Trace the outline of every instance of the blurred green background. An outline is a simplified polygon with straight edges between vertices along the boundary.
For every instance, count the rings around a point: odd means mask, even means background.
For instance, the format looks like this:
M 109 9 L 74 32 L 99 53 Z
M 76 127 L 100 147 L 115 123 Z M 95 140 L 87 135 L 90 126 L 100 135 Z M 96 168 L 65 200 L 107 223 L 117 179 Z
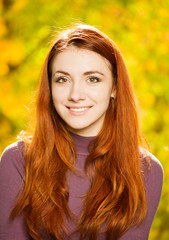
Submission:
M 57 32 L 75 23 L 80 22 L 92 25 L 100 29 L 113 39 L 122 52 L 124 56 L 139 103 L 139 107 L 140 121 L 143 133 L 149 143 L 151 152 L 160 160 L 164 168 L 164 184 L 161 202 L 154 222 L 150 234 L 150 240 L 169 240 L 169 196 L 167 186 L 169 186 L 169 167 L 168 163 L 169 155 L 169 0 L 59 0 L 0 0 L 0 106 L 0 154 L 6 146 L 16 140 L 16 137 L 22 129 L 26 130 L 28 121 L 30 114 L 29 108 L 32 101 L 39 77 L 42 64 L 51 42 Z

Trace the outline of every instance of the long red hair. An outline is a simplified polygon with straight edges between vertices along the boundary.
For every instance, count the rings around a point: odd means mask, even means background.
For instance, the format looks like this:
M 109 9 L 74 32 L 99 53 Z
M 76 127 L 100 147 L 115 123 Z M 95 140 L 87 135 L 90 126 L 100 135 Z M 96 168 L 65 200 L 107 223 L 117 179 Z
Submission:
M 25 182 L 24 189 L 12 213 L 13 217 L 20 212 L 24 212 L 30 235 L 36 240 L 40 240 L 40 232 L 42 228 L 58 239 L 63 239 L 67 231 L 65 225 L 65 218 L 71 218 L 71 212 L 68 205 L 68 200 L 69 194 L 66 179 L 67 170 L 74 171 L 74 166 L 76 159 L 76 150 L 72 139 L 69 133 L 66 129 L 63 121 L 57 113 L 52 102 L 51 89 L 51 72 L 50 67 L 53 56 L 64 50 L 72 44 L 77 47 L 87 49 L 95 52 L 106 58 L 112 65 L 114 80 L 114 86 L 116 90 L 116 98 L 113 103 L 110 101 L 103 126 L 98 135 L 93 139 L 89 155 L 86 161 L 86 174 L 90 168 L 94 169 L 95 173 L 92 178 L 91 187 L 84 200 L 82 213 L 77 224 L 77 230 L 80 234 L 80 239 L 96 239 L 101 227 L 105 226 L 106 239 L 117 239 L 130 227 L 141 222 L 144 218 L 146 214 L 146 197 L 141 167 L 141 157 L 139 146 L 141 143 L 141 137 L 138 124 L 137 113 L 134 95 L 129 76 L 122 56 L 119 50 L 112 40 L 100 31 L 92 27 L 84 25 L 79 25 L 62 33 L 53 43 L 48 53 L 43 66 L 36 107 L 36 122 L 33 134 L 31 138 L 24 138 L 25 146 Z

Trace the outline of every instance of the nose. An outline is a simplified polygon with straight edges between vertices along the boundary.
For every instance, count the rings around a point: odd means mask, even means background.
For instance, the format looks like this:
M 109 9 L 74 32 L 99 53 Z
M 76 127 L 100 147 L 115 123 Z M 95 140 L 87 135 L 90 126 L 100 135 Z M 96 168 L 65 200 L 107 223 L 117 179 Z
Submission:
M 86 96 L 84 86 L 81 85 L 83 84 L 79 82 L 77 83 L 73 83 L 70 89 L 69 96 L 69 101 L 72 101 L 77 102 L 81 100 L 85 100 L 86 98 Z

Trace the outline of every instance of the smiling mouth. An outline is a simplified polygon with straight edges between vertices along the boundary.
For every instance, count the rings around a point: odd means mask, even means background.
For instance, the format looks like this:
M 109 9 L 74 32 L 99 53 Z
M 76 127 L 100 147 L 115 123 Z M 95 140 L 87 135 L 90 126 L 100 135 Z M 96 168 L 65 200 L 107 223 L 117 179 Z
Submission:
M 91 107 L 92 106 L 86 106 L 88 107 L 82 106 L 84 107 L 66 107 L 68 108 L 71 115 L 79 116 L 82 115 L 86 114 Z
M 89 109 L 91 107 L 68 107 L 71 111 L 76 112 L 83 112 Z

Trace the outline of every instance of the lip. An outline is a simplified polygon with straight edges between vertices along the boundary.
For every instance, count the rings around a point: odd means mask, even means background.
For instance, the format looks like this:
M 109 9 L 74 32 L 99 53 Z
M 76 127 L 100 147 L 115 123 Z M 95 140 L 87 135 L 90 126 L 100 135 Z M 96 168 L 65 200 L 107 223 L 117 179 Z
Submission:
M 87 113 L 91 107 L 92 106 L 77 106 L 79 107 L 75 106 L 67 106 L 68 109 L 71 115 L 78 116 L 79 116 L 83 115 Z

